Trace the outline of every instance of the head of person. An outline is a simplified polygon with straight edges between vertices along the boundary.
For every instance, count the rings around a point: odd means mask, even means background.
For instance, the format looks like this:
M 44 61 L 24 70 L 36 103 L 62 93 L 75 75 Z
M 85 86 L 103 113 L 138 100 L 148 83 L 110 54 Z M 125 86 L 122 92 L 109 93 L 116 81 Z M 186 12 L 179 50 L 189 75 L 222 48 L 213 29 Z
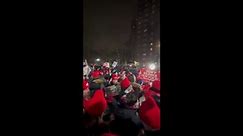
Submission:
M 120 79 L 123 80 L 126 78 L 126 71 L 122 71 L 121 73 L 120 71 Z
M 131 83 L 127 77 L 126 77 L 122 79 L 121 79 L 120 83 L 122 91 L 123 90 L 124 90 L 128 89 L 131 85 Z
M 112 78 L 112 84 L 117 84 L 118 82 L 119 77 L 118 74 L 112 74 L 111 80 Z

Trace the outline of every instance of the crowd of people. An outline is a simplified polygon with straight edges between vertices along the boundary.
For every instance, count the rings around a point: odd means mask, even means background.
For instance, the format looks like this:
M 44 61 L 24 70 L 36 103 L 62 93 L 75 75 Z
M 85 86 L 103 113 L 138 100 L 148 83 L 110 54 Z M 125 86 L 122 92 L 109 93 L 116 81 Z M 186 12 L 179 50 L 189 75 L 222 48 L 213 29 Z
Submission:
M 82 88 L 83 86 L 83 94 L 82 92 L 83 100 L 82 104 L 83 108 L 83 115 L 82 124 L 85 128 L 85 135 L 90 136 L 148 136 L 159 135 L 161 127 L 163 127 L 161 121 L 160 96 L 160 81 L 158 80 L 153 81 L 149 82 L 148 81 L 144 81 L 138 77 L 139 69 L 135 68 L 123 67 L 111 67 L 107 66 L 99 65 L 88 66 L 86 62 L 83 65 L 84 70 Z

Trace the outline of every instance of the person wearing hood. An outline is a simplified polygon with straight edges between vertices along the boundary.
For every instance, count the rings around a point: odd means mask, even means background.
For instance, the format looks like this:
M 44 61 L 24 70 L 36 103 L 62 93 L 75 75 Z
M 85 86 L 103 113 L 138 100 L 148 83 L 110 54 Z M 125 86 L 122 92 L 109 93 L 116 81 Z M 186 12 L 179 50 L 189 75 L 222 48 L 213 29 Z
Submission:
M 114 75 L 113 73 L 110 81 L 110 85 L 109 86 L 104 88 L 105 92 L 105 97 L 107 101 L 108 105 L 108 108 L 106 112 L 105 113 L 104 117 L 108 119 L 110 119 L 113 114 L 115 110 L 116 109 L 117 109 L 118 102 L 116 101 L 119 99 L 119 95 L 121 91 L 121 87 L 119 82 L 118 81 L 119 77 L 118 74 L 114 73 Z
M 137 115 L 137 111 L 139 107 L 139 103 L 138 101 L 141 96 L 141 86 L 135 83 L 131 83 L 126 77 L 122 77 L 121 86 L 122 91 L 121 92 L 118 101 L 118 105 L 116 108 L 115 113 L 115 117 L 121 119 L 126 119 L 130 120 L 135 124 L 138 129 L 140 129 L 142 128 L 142 124 L 138 116 Z

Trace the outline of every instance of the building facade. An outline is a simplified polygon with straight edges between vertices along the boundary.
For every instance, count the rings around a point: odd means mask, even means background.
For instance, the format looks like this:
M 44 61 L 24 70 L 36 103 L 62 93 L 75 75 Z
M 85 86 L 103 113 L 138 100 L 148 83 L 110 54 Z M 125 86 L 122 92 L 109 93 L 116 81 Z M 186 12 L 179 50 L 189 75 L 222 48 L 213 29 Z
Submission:
M 159 64 L 160 52 L 160 4 L 160 0 L 137 0 L 137 5 L 136 14 L 133 19 L 131 28 L 132 30 L 129 43 L 130 47 L 128 49 L 133 51 L 132 56 L 130 56 L 131 60 L 137 61 L 141 64 L 145 64 L 153 62 L 158 62 Z

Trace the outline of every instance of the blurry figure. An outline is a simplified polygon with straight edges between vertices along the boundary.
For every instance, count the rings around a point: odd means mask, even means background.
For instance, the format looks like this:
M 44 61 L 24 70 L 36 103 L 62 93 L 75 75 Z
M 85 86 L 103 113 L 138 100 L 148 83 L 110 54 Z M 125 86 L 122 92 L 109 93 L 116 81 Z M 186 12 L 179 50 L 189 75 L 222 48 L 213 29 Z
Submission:
M 90 94 L 89 85 L 88 81 L 84 79 L 83 82 L 83 99 L 90 99 Z
M 131 83 L 128 78 L 127 78 L 125 74 L 124 74 L 122 75 L 121 76 L 121 80 L 123 81 L 120 82 L 121 86 L 121 89 L 125 91 L 130 91 L 126 89 L 131 85 Z
M 128 71 L 127 73 L 126 71 L 126 76 L 128 77 L 129 81 L 135 83 L 136 81 L 136 76 L 132 73 Z
M 158 94 L 160 93 L 160 81 L 158 80 L 154 80 L 156 81 L 153 81 L 151 89 L 152 90 Z
M 85 112 L 89 114 L 90 116 L 95 117 L 100 117 L 106 109 L 107 107 L 107 103 L 105 99 L 103 90 L 96 90 L 93 96 L 93 97 L 88 100 L 84 100 L 84 106 Z
M 88 63 L 86 59 L 84 63 L 83 61 L 83 76 L 87 76 L 88 78 L 88 76 L 91 71 L 91 69 L 88 65 Z
M 115 74 L 112 74 L 110 82 L 111 85 L 117 85 L 118 83 L 118 81 L 119 77 L 117 73 L 113 73 Z
M 91 72 L 91 77 L 92 79 L 96 79 L 100 78 L 101 74 L 102 75 L 100 71 L 98 70 L 93 70 L 95 71 Z
M 145 130 L 149 131 L 153 131 L 160 130 L 161 125 L 160 124 L 160 109 L 158 105 L 157 105 L 155 101 L 151 96 L 148 96 L 144 98 L 147 99 L 143 102 L 140 108 L 139 112 L 139 116 L 143 123 L 145 128 Z
M 152 86 L 150 88 L 150 85 L 144 86 L 144 88 L 143 88 L 146 95 L 147 96 L 152 96 L 150 97 L 154 98 L 155 102 L 160 106 L 160 81 L 156 80 L 157 81 L 152 82 Z
M 160 82 L 159 80 L 152 82 L 146 80 L 138 79 L 137 81 L 136 71 L 131 72 L 132 67 L 117 66 L 114 68 L 109 68 L 104 66 L 100 66 L 96 65 L 94 70 L 90 72 L 90 79 L 83 75 L 83 86 L 84 108 L 84 112 L 87 117 L 87 125 L 90 135 L 102 135 L 135 136 L 145 136 L 156 135 L 160 130 L 161 125 L 160 122 L 160 89 Z

